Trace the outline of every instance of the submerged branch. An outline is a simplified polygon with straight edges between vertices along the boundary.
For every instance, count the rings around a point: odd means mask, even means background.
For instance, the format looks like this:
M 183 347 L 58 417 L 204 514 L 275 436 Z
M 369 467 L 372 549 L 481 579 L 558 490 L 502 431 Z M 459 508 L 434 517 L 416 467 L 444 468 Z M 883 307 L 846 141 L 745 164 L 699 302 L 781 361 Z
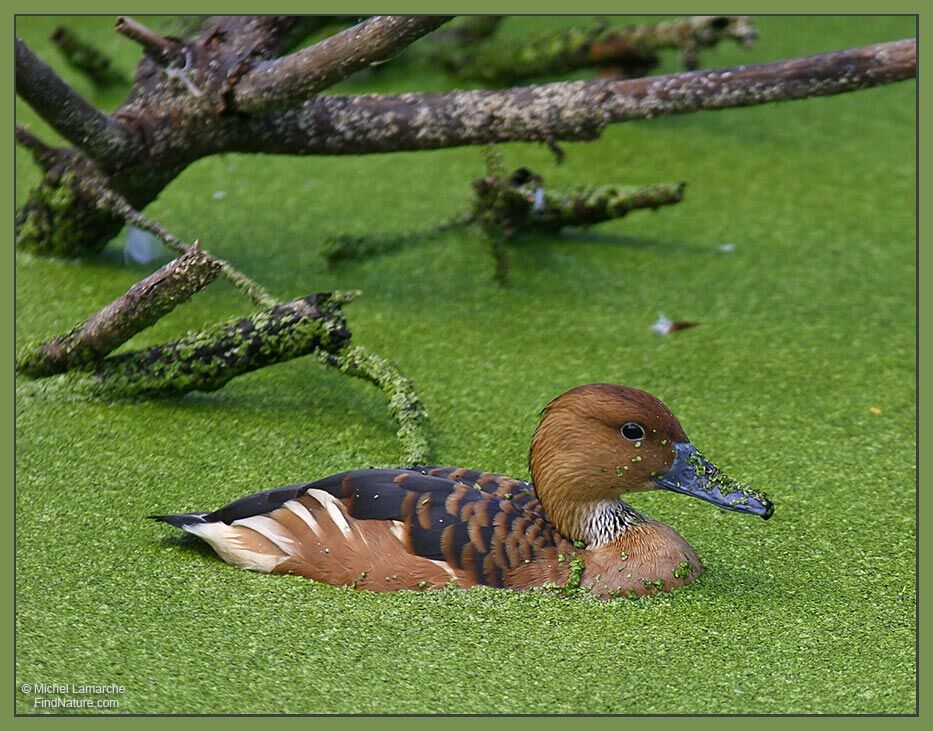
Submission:
M 43 377 L 73 369 L 82 369 L 92 366 L 135 335 L 150 326 L 212 282 L 220 275 L 220 263 L 201 250 L 195 242 L 184 254 L 135 284 L 126 292 L 93 316 L 70 331 L 49 341 L 27 345 L 17 356 L 16 371 L 35 377 Z
M 375 16 L 327 38 L 312 46 L 285 57 L 259 63 L 240 78 L 233 90 L 233 102 L 236 110 L 242 112 L 257 112 L 299 102 L 368 66 L 385 61 L 449 20 L 449 16 Z
M 485 90 L 394 95 L 324 96 L 313 98 L 297 109 L 247 117 L 227 127 L 218 141 L 220 150 L 288 154 L 355 154 L 443 148 L 514 141 L 593 140 L 610 124 L 669 115 L 754 105 L 842 93 L 916 77 L 916 41 L 911 39 L 759 65 L 690 72 L 620 81 L 604 80 L 565 82 L 492 91 Z
M 473 186 L 477 197 L 472 216 L 480 225 L 488 241 L 495 263 L 495 278 L 501 282 L 505 281 L 508 271 L 507 242 L 521 233 L 531 231 L 555 232 L 567 226 L 588 226 L 623 217 L 634 209 L 655 209 L 680 202 L 683 198 L 686 183 L 664 183 L 645 186 L 597 186 L 571 191 L 555 191 L 544 187 L 541 177 L 526 168 L 520 168 L 506 178 L 500 168 L 501 160 L 493 154 L 489 159 L 490 170 L 486 177 L 474 181 Z
M 329 236 L 322 244 L 322 254 L 329 264 L 350 260 L 358 260 L 391 252 L 413 243 L 442 235 L 454 229 L 470 225 L 475 220 L 473 211 L 451 217 L 435 226 L 420 230 L 395 234 L 361 235 L 344 234 Z

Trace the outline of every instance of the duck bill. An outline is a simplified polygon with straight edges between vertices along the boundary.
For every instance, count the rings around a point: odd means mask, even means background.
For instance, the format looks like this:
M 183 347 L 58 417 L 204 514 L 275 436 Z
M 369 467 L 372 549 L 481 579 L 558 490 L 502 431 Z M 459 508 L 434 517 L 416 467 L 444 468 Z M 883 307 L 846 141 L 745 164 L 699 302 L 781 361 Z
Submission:
M 774 507 L 766 495 L 751 490 L 744 484 L 730 478 L 722 473 L 711 463 L 689 442 L 673 444 L 676 455 L 674 462 L 665 474 L 653 478 L 654 483 L 661 488 L 699 498 L 727 510 L 750 513 L 766 519 L 771 517 Z

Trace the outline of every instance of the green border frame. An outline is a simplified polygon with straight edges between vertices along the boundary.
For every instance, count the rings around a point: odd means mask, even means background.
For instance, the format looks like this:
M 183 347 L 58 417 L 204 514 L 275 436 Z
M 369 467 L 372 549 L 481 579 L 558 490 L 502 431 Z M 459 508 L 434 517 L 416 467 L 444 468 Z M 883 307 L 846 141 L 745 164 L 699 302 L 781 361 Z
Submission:
M 540 0 L 536 2 L 475 0 L 469 3 L 430 3 L 423 0 L 372 0 L 354 3 L 281 1 L 264 3 L 235 0 L 191 3 L 169 0 L 153 3 L 90 0 L 77 5 L 63 0 L 15 0 L 7 4 L 1 23 L 4 55 L 9 60 L 2 78 L 3 138 L 0 154 L 4 170 L 11 171 L 0 180 L 6 205 L 3 210 L 5 256 L 0 263 L 0 300 L 4 314 L 0 321 L 0 339 L 5 357 L 0 362 L 0 403 L 8 418 L 1 422 L 0 463 L 9 466 L 2 472 L 10 477 L 0 483 L 7 494 L 0 532 L 4 536 L 0 572 L 2 658 L 0 665 L 2 716 L 23 723 L 39 724 L 62 723 L 96 727 L 107 719 L 71 717 L 67 720 L 13 716 L 14 649 L 13 642 L 14 458 L 14 416 L 13 359 L 15 316 L 14 258 L 13 233 L 14 94 L 12 42 L 16 14 L 39 14 L 198 13 L 440 13 L 587 14 L 701 14 L 705 13 L 754 14 L 906 14 L 919 16 L 919 39 L 933 33 L 929 16 L 922 13 L 920 1 L 889 0 L 883 3 L 860 0 L 789 0 L 781 3 L 770 0 L 701 3 L 669 0 L 658 7 L 653 2 L 625 3 L 596 0 L 571 5 L 555 0 Z M 933 276 L 926 222 L 919 215 L 919 211 L 929 210 L 931 157 L 926 141 L 918 132 L 918 347 L 917 354 L 918 380 L 922 364 L 929 363 L 927 329 L 931 295 L 920 286 Z M 803 722 L 850 729 L 877 723 L 877 717 L 770 717 L 756 718 L 718 717 L 664 717 L 651 719 L 652 728 L 673 723 L 684 724 L 700 729 L 755 723 L 764 726 Z M 413 729 L 439 722 L 432 718 L 299 718 L 284 719 L 285 723 L 347 728 L 370 723 Z M 468 718 L 443 718 L 446 728 L 462 729 L 480 723 L 533 725 L 535 729 L 550 729 L 576 722 L 569 718 L 528 717 Z M 924 466 L 922 445 L 929 442 L 929 393 L 918 384 L 918 426 L 924 442 L 918 442 L 919 467 Z M 901 723 L 918 724 L 929 706 L 927 665 L 921 653 L 918 664 L 920 717 L 900 717 Z M 924 87 L 924 53 L 919 53 L 918 119 L 933 117 L 931 98 Z M 183 724 L 238 726 L 258 722 L 252 718 L 216 718 L 178 719 Z M 918 647 L 924 647 L 924 609 L 929 606 L 927 584 L 918 574 L 920 603 Z M 587 727 L 618 728 L 619 723 L 636 723 L 636 719 L 586 718 Z M 919 524 L 930 513 L 928 493 L 923 488 L 925 473 L 918 469 L 920 492 L 926 499 L 919 500 Z M 928 565 L 928 543 L 918 529 L 920 566 Z M 133 723 L 152 723 L 158 720 L 134 716 Z M 126 717 L 110 722 L 126 723 Z

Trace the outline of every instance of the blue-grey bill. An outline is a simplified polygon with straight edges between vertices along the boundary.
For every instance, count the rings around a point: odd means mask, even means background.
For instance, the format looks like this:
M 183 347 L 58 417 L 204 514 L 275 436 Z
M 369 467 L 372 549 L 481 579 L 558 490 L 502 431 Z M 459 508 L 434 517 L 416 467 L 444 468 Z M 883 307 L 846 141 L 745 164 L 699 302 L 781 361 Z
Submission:
M 724 475 L 711 463 L 689 442 L 673 444 L 676 455 L 674 462 L 665 474 L 653 477 L 655 484 L 665 489 L 699 498 L 725 509 L 758 515 L 765 519 L 770 518 L 774 510 L 772 502 L 762 493 L 751 490 L 748 486 Z

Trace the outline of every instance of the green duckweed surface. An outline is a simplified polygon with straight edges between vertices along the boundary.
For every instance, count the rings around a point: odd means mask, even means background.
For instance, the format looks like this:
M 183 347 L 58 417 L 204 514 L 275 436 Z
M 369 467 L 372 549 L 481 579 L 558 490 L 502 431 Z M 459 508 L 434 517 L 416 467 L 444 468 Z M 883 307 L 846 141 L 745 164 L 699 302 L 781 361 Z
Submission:
M 148 514 L 213 508 L 247 493 L 352 468 L 395 463 L 400 451 L 383 395 L 306 357 L 239 378 L 216 393 L 159 401 L 91 401 L 22 379 L 17 385 L 16 683 L 121 683 L 119 712 L 504 713 L 911 713 L 915 704 L 915 85 L 911 82 L 844 96 L 614 126 L 595 144 L 569 144 L 561 167 L 541 145 L 502 146 L 507 166 L 531 165 L 552 186 L 687 180 L 685 202 L 580 232 L 525 238 L 510 247 L 510 284 L 495 286 L 487 247 L 474 231 L 457 231 L 383 257 L 327 269 L 319 252 L 326 233 L 395 233 L 453 215 L 468 204 L 469 182 L 485 172 L 481 149 L 322 159 L 234 155 L 203 160 L 185 171 L 148 210 L 172 231 L 221 255 L 286 299 L 333 288 L 364 291 L 346 310 L 356 342 L 392 359 L 415 381 L 430 412 L 434 461 L 527 476 L 527 449 L 538 411 L 549 399 L 580 382 L 609 381 L 650 389 L 672 407 L 695 443 L 718 465 L 773 497 L 777 511 L 769 522 L 669 493 L 636 495 L 632 504 L 674 526 L 698 550 L 707 571 L 699 583 L 656 600 L 608 601 L 480 589 L 378 595 L 242 571 L 225 565 L 198 542 L 145 519 Z M 17 256 L 17 342 L 56 334 L 111 300 L 153 267 L 125 266 L 116 240 L 97 260 L 76 263 Z M 757 21 L 762 38 L 750 52 L 729 44 L 701 56 L 704 67 L 771 60 L 914 35 L 912 18 L 763 17 Z M 151 344 L 250 309 L 238 291 L 221 281 L 130 343 Z M 17 32 L 95 103 L 113 109 L 124 92 L 100 95 L 67 69 L 47 40 L 56 20 L 21 17 Z M 342 84 L 342 91 L 446 89 L 453 81 L 389 69 Z M 98 39 L 128 73 L 137 57 L 134 45 L 110 32 L 110 18 L 69 20 L 72 29 Z M 569 18 L 507 20 L 502 35 L 516 36 L 572 22 Z M 650 331 L 659 312 L 701 325 L 664 338 Z M 18 201 L 39 178 L 26 152 L 17 151 Z M 34 696 L 16 691 L 17 711 L 34 713 Z M 18 102 L 19 119 L 46 133 L 26 106 Z

